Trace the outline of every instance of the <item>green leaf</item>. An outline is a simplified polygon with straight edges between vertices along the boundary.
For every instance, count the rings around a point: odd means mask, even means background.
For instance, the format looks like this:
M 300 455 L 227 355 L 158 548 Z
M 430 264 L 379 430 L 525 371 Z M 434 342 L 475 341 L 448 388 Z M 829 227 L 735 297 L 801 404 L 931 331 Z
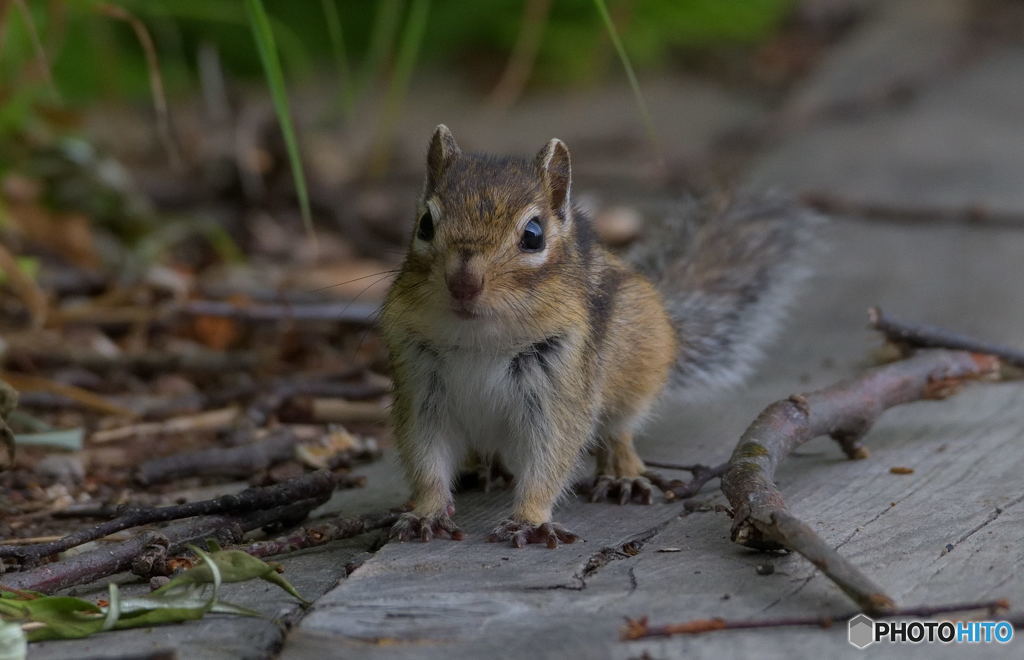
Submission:
M 0 622 L 3 626 L 14 625 L 28 641 L 81 638 L 103 631 L 142 627 L 200 619 L 209 612 L 258 617 L 263 616 L 255 610 L 219 600 L 220 584 L 259 578 L 272 582 L 305 603 L 293 587 L 268 564 L 239 550 L 218 550 L 210 554 L 197 547 L 189 547 L 202 559 L 202 563 L 179 576 L 160 589 L 141 597 L 122 599 L 117 584 L 109 584 L 108 606 L 102 608 L 87 600 L 65 596 L 45 596 L 29 592 L 0 591 Z M 0 635 L 14 635 L 8 629 L 1 628 Z M 0 645 L 0 654 L 7 648 Z M 13 646 L 17 651 L 17 637 Z
M 174 578 L 167 584 L 153 592 L 154 595 L 172 591 L 185 585 L 207 583 L 211 581 L 211 568 L 219 569 L 220 575 L 225 582 L 238 582 L 259 578 L 274 584 L 304 603 L 308 603 L 287 580 L 278 573 L 274 567 L 241 550 L 219 550 L 210 555 L 202 554 L 206 561 Z M 197 554 L 201 553 L 197 548 L 190 546 Z
M 27 653 L 27 640 L 24 632 L 20 624 L 13 622 L 8 622 L 0 620 L 0 660 L 25 660 Z
M 284 138 L 305 228 L 311 240 L 316 244 L 316 236 L 313 226 L 310 204 L 304 171 L 293 123 L 284 79 L 270 22 L 261 0 L 246 0 L 246 7 L 250 23 L 270 90 L 279 124 Z
M 28 630 L 28 640 L 33 641 L 41 637 L 48 639 L 69 639 L 89 636 L 102 629 L 104 619 L 101 608 L 91 602 L 82 599 L 65 596 L 50 596 L 32 600 L 24 600 L 13 602 L 9 600 L 0 601 L 5 604 L 16 604 L 21 611 L 20 620 L 46 624 L 43 628 Z

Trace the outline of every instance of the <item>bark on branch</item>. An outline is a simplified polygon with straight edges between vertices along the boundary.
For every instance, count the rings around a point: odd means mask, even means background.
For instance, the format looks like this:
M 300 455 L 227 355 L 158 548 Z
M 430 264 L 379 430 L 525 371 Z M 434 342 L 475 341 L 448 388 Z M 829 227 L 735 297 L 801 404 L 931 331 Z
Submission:
M 722 488 L 733 509 L 732 540 L 738 543 L 760 549 L 787 549 L 800 553 L 821 570 L 867 613 L 880 614 L 893 611 L 895 603 L 882 589 L 830 546 L 807 525 L 788 512 L 773 478 L 780 463 L 796 448 L 814 438 L 827 434 L 837 440 L 850 457 L 862 453 L 859 441 L 885 409 L 913 401 L 945 398 L 966 381 L 992 376 L 998 373 L 999 359 L 988 355 L 944 350 L 924 350 L 907 359 L 871 369 L 860 376 L 807 394 L 792 396 L 767 407 L 741 437 L 722 479 Z
M 300 520 L 329 497 L 329 491 L 314 498 L 301 500 L 272 508 L 253 511 L 240 515 L 222 515 L 204 516 L 174 523 L 158 531 L 143 534 L 122 543 L 85 552 L 64 560 L 44 565 L 31 570 L 12 573 L 4 575 L 4 586 L 50 594 L 70 587 L 93 582 L 133 567 L 151 549 L 160 548 L 159 556 L 183 550 L 188 543 L 201 544 L 205 539 L 214 538 L 223 546 L 239 543 L 246 532 L 280 521 L 292 522 Z
M 268 487 L 249 488 L 237 494 L 227 495 L 212 499 L 166 507 L 138 509 L 126 511 L 119 517 L 75 532 L 56 541 L 27 545 L 0 545 L 0 558 L 13 558 L 25 565 L 34 564 L 47 557 L 86 543 L 132 527 L 190 517 L 230 513 L 239 514 L 257 510 L 274 508 L 302 500 L 320 499 L 330 495 L 335 487 L 335 477 L 329 472 L 324 470 L 315 472 Z
M 976 339 L 935 326 L 925 324 L 911 323 L 891 318 L 883 313 L 879 307 L 871 307 L 869 311 L 869 319 L 872 327 L 882 333 L 891 342 L 914 348 L 943 348 L 981 353 L 997 357 L 1005 363 L 1024 369 L 1024 351 L 1017 349 Z

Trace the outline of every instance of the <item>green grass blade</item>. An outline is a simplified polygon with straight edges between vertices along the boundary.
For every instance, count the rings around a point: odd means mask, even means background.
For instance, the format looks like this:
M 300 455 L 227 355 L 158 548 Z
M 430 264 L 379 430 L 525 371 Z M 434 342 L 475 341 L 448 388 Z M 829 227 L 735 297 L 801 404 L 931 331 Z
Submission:
M 353 114 L 355 97 L 351 72 L 345 48 L 344 35 L 341 21 L 335 0 L 321 0 L 324 16 L 334 58 L 340 81 L 340 101 L 346 119 L 351 120 Z
M 411 4 L 399 45 L 394 68 L 370 161 L 369 172 L 372 178 L 381 176 L 386 170 L 394 126 L 405 98 L 423 39 L 430 9 L 430 0 L 413 0 Z
M 614 47 L 624 69 L 643 120 L 648 137 L 659 161 L 664 163 L 661 146 L 645 99 L 642 92 L 630 59 L 620 38 L 616 28 L 607 9 L 605 0 L 594 0 L 595 5 L 604 23 Z
M 313 227 L 311 209 L 305 175 L 293 123 L 283 75 L 272 30 L 262 0 L 246 0 L 246 7 L 250 23 L 270 90 L 276 113 L 285 142 L 302 216 L 306 231 L 312 241 L 316 245 L 316 235 Z
M 400 0 L 378 0 L 367 53 L 359 77 L 357 93 L 362 94 L 375 81 L 383 66 L 385 59 L 391 50 L 399 24 L 402 5 Z

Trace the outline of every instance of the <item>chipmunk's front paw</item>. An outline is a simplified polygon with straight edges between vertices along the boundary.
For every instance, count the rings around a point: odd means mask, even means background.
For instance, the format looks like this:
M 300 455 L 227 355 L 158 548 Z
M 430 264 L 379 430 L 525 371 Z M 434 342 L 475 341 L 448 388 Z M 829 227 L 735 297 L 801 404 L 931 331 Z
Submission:
M 435 514 L 424 516 L 413 513 L 404 513 L 393 525 L 389 534 L 389 539 L 401 542 L 416 540 L 427 542 L 436 537 L 447 537 L 453 540 L 460 540 L 464 539 L 464 534 L 447 513 Z
M 510 542 L 512 546 L 519 548 L 531 543 L 543 543 L 550 549 L 555 549 L 560 543 L 571 544 L 578 540 L 579 536 L 556 523 L 548 522 L 537 525 L 515 520 L 510 518 L 503 521 L 489 534 L 487 541 L 492 542 Z
M 644 476 L 628 477 L 616 477 L 609 475 L 597 475 L 590 489 L 589 502 L 596 502 L 608 499 L 615 501 L 622 505 L 632 502 L 648 505 L 653 504 L 653 486 L 650 480 Z

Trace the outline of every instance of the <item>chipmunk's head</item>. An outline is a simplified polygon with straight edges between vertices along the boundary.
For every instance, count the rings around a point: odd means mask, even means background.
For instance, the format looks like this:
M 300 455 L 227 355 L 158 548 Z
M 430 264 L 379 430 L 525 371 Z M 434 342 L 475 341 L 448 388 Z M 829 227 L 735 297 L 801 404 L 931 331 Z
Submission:
M 435 131 L 428 150 L 426 183 L 417 208 L 416 224 L 405 266 L 406 286 L 418 285 L 408 298 L 417 300 L 417 311 L 435 320 L 438 325 L 502 325 L 505 330 L 525 333 L 545 315 L 557 312 L 559 301 L 555 292 L 580 277 L 574 267 L 581 252 L 589 251 L 589 228 L 579 228 L 572 209 L 570 155 L 565 143 L 553 138 L 532 160 L 464 153 L 447 127 L 441 124 Z

